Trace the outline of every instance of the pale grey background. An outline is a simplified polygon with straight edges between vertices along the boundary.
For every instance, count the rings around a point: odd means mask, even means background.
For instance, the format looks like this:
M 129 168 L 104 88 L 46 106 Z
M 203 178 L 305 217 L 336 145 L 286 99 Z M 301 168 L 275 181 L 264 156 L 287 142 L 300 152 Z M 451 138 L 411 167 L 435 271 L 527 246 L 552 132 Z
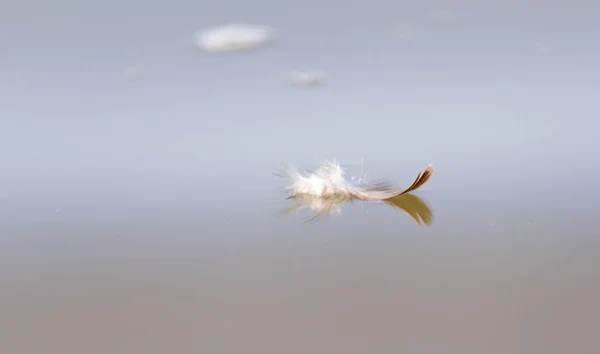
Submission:
M 597 201 L 600 55 L 599 3 L 591 1 L 459 1 L 455 2 L 347 1 L 102 1 L 1 1 L 0 17 L 0 352 L 12 353 L 599 353 L 600 245 Z M 408 217 L 379 204 L 345 206 L 341 215 L 314 225 L 302 224 L 303 215 L 280 218 L 274 214 L 283 207 L 282 182 L 271 174 L 280 161 L 308 167 L 333 156 L 357 172 L 361 157 L 372 176 L 386 177 L 407 185 L 428 162 L 436 166 L 435 175 L 420 193 L 436 214 L 433 226 L 421 230 Z M 192 45 L 197 30 L 231 22 L 246 22 L 274 27 L 276 39 L 266 50 L 232 55 L 205 54 Z M 303 69 L 325 71 L 325 86 L 312 90 L 295 89 L 286 82 L 287 73 Z M 404 41 L 393 30 L 402 22 L 415 28 L 414 40 Z M 453 14 L 452 23 L 436 23 L 429 15 L 444 8 Z M 126 76 L 131 67 L 142 71 L 139 82 Z

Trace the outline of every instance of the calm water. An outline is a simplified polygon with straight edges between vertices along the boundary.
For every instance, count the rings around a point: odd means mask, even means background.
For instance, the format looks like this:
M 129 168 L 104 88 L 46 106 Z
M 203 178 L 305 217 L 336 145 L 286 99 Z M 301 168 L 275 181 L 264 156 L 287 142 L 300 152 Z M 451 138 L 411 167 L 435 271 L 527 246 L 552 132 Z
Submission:
M 90 6 L 34 1 L 0 4 L 0 268 L 0 352 L 13 354 L 70 353 L 291 353 L 458 353 L 539 354 L 600 352 L 600 222 L 598 210 L 600 166 L 597 162 L 599 51 L 599 27 L 590 17 L 598 7 L 455 4 L 457 25 L 429 24 L 426 15 L 440 6 L 432 2 L 418 5 L 371 2 L 352 8 L 309 1 L 294 11 L 288 5 L 265 1 L 248 4 L 175 1 L 164 5 L 109 1 Z M 284 200 L 283 181 L 272 174 L 281 161 L 308 168 L 334 157 L 358 175 L 362 158 L 370 177 L 384 177 L 406 187 L 429 162 L 437 167 L 431 180 L 416 194 L 426 206 L 407 202 L 409 211 L 429 209 L 433 222 L 421 228 L 408 214 L 381 203 L 343 205 L 340 213 L 314 223 L 305 223 L 311 211 L 280 215 L 292 203 Z M 273 26 L 280 37 L 268 50 L 238 55 L 210 56 L 191 47 L 194 31 L 234 19 Z M 286 73 L 307 68 L 328 73 L 323 88 L 297 89 L 285 84 Z M 404 21 L 417 28 L 413 41 L 396 38 L 392 28 Z M 124 73 L 134 65 L 144 74 L 140 81 L 129 80 Z M 550 41 L 552 50 L 540 50 L 537 41 Z

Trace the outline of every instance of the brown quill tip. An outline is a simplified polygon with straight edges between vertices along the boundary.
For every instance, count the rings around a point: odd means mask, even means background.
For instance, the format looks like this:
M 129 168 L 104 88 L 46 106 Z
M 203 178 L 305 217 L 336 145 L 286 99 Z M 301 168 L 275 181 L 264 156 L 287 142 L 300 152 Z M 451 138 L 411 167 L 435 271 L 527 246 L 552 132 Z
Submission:
M 431 176 L 433 172 L 433 165 L 428 163 L 427 167 L 423 171 L 419 173 L 417 177 L 411 186 L 401 193 L 401 194 L 405 194 L 415 190 L 419 188 L 427 182 Z

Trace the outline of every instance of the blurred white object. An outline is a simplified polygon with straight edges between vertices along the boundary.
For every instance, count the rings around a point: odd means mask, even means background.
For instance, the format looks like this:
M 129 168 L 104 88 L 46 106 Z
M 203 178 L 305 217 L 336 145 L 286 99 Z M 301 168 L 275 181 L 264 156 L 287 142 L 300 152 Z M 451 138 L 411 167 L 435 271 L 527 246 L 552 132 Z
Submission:
M 202 31 L 197 34 L 195 41 L 198 47 L 207 52 L 232 52 L 252 49 L 266 44 L 272 37 L 272 31 L 269 27 L 247 24 L 236 23 L 223 25 L 210 29 Z
M 323 84 L 324 78 L 324 74 L 319 72 L 312 72 L 306 71 L 308 72 L 295 72 L 291 74 L 291 79 L 293 84 L 297 86 L 307 87 L 311 87 L 318 86 Z
M 456 25 L 459 19 L 458 13 L 448 10 L 444 9 L 440 9 L 432 12 L 429 16 L 429 20 L 433 25 L 443 27 Z
M 547 54 L 553 51 L 553 47 L 549 42 L 545 41 L 539 41 L 535 43 L 535 50 L 541 53 Z
M 414 28 L 411 25 L 407 24 L 399 24 L 396 28 L 396 32 L 399 37 L 404 40 L 411 40 L 414 38 L 415 32 Z
M 125 72 L 125 75 L 129 80 L 134 81 L 138 81 L 143 79 L 144 75 L 143 71 L 140 67 L 136 66 L 132 66 L 132 67 L 127 68 Z

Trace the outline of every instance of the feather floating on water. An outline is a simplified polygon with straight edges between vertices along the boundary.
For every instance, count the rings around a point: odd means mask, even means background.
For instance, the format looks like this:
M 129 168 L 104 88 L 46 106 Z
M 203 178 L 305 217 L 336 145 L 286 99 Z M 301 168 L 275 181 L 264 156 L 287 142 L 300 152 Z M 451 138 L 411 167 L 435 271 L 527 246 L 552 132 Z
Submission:
M 433 165 L 428 165 L 423 171 L 419 173 L 412 185 L 405 189 L 401 189 L 394 187 L 388 182 L 384 180 L 380 180 L 372 182 L 363 181 L 356 184 L 347 181 L 344 176 L 345 172 L 338 162 L 332 161 L 326 161 L 320 165 L 317 170 L 301 173 L 294 169 L 286 166 L 278 175 L 286 178 L 292 182 L 286 189 L 289 193 L 290 198 L 298 196 L 307 196 L 323 198 L 338 198 L 355 199 L 367 201 L 372 201 L 385 200 L 417 190 L 425 184 L 430 178 L 433 172 Z

